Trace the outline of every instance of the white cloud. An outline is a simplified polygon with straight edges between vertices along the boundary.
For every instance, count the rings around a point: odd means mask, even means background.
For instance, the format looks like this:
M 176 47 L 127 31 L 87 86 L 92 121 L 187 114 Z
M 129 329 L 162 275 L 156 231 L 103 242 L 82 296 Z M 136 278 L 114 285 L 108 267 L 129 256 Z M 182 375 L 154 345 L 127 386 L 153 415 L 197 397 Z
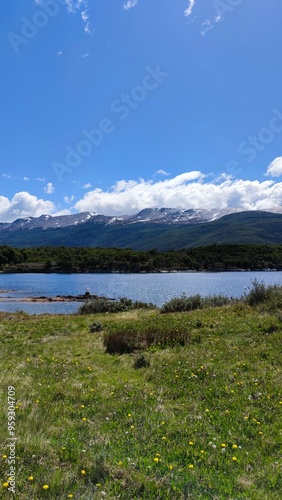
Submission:
M 74 201 L 75 197 L 73 194 L 72 196 L 68 197 L 69 196 L 64 196 L 64 202 L 68 204 L 70 204 Z
M 31 178 L 24 176 L 26 177 L 23 177 L 24 182 L 25 181 L 29 181 L 30 179 Z
M 92 32 L 92 31 L 90 27 L 90 22 L 87 22 L 84 27 L 84 32 L 87 34 L 91 34 Z
M 163 175 L 166 176 L 170 175 L 169 173 L 162 169 L 160 169 L 156 171 L 155 174 Z
M 188 5 L 189 6 L 185 9 L 184 14 L 187 17 L 191 15 L 196 2 L 196 0 L 189 0 Z
M 58 57 L 60 57 L 64 54 L 63 53 L 62 51 L 58 51 L 57 54 Z
M 213 29 L 217 23 L 223 20 L 223 13 L 218 12 L 212 19 L 207 19 L 202 23 L 202 27 L 201 34 L 202 35 L 204 36 L 207 32 Z
M 224 173 L 219 174 L 215 179 L 214 182 L 218 182 L 227 180 L 231 180 L 233 178 L 232 174 L 228 174 L 224 172 Z
M 81 14 L 81 18 L 84 25 L 84 32 L 87 34 L 91 34 L 92 30 L 91 30 L 88 12 L 88 4 L 87 0 L 65 0 L 65 3 L 67 7 L 67 11 L 70 13 L 75 14 L 75 13 L 80 12 Z M 85 9 L 82 12 L 81 9 Z
M 7 179 L 11 179 L 12 177 L 12 175 L 4 174 L 2 174 L 2 177 Z
M 65 3 L 67 7 L 68 12 L 75 13 L 73 12 L 77 11 L 75 10 L 80 8 L 81 0 L 78 5 L 77 2 L 74 0 L 65 0 Z
M 274 177 L 278 177 L 282 175 L 282 156 L 278 157 L 276 157 L 270 164 L 267 169 L 267 172 L 263 175 Z
M 89 19 L 88 11 L 86 10 L 84 10 L 81 14 L 82 21 L 84 22 L 84 32 L 88 34 L 91 34 L 90 22 Z
M 240 208 L 244 210 L 265 210 L 282 205 L 282 183 L 275 183 L 272 179 L 261 182 L 257 180 L 253 181 L 237 179 L 223 178 L 213 182 L 204 182 L 205 176 L 197 171 L 184 173 L 173 178 L 155 182 L 142 179 L 136 180 L 123 180 L 119 181 L 107 191 L 97 188 L 85 194 L 73 207 L 78 211 L 91 211 L 111 215 L 132 214 L 147 207 L 168 207 L 180 209 L 195 208 Z
M 81 17 L 84 22 L 87 22 L 89 19 L 89 17 L 87 13 L 87 10 L 81 12 Z
M 138 0 L 129 0 L 123 5 L 123 9 L 125 10 L 128 10 L 138 5 Z
M 202 24 L 201 36 L 202 35 L 204 36 L 206 33 L 214 28 L 214 23 L 212 23 L 212 21 L 208 19 L 206 19 Z
M 44 177 L 40 178 L 42 177 L 37 177 L 36 180 L 40 182 L 45 182 L 46 180 L 46 178 Z
M 38 217 L 43 214 L 49 214 L 54 212 L 55 208 L 54 204 L 48 200 L 39 199 L 35 196 L 27 192 L 23 191 L 15 194 L 11 200 L 4 196 L 0 196 L 0 222 L 11 222 L 18 218 L 31 217 L 29 216 Z
M 50 181 L 44 188 L 44 192 L 48 194 L 52 194 L 53 193 L 55 188 L 54 187 L 52 183 Z
M 79 212 L 89 211 L 112 215 L 132 214 L 148 207 L 167 207 L 179 209 L 197 208 L 238 208 L 244 210 L 270 210 L 282 206 L 282 182 L 275 182 L 272 178 L 264 181 L 253 180 L 232 179 L 223 174 L 212 181 L 208 182 L 209 176 L 205 176 L 199 171 L 193 171 L 180 174 L 171 179 L 154 180 L 120 180 L 108 190 L 97 188 L 86 193 L 72 208 Z M 58 207 L 49 200 L 40 199 L 24 191 L 16 193 L 12 199 L 0 195 L 0 222 L 11 222 L 18 218 L 27 217 L 38 217 L 43 214 L 58 215 L 66 215 L 71 213 L 69 209 Z M 64 196 L 64 203 L 70 205 L 75 201 L 75 195 Z M 280 162 L 280 172 L 282 176 L 282 168 Z M 89 186 L 89 182 L 82 187 Z
M 84 189 L 88 189 L 92 187 L 91 183 L 87 183 L 85 184 L 84 184 L 82 188 Z
M 85 53 L 81 56 L 81 60 L 86 59 L 89 57 L 89 53 Z

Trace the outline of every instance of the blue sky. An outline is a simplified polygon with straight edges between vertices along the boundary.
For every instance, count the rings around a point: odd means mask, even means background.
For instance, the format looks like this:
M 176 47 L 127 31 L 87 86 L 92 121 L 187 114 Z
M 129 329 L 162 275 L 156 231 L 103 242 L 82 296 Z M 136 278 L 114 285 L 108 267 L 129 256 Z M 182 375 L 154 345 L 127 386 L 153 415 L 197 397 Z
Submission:
M 0 222 L 11 221 L 20 217 L 88 211 L 114 215 L 136 212 L 146 207 L 205 208 L 237 207 L 247 209 L 266 209 L 282 205 L 282 116 L 281 29 L 282 3 L 275 0 L 56 0 L 2 0 L 0 7 L 1 25 L 1 75 Z

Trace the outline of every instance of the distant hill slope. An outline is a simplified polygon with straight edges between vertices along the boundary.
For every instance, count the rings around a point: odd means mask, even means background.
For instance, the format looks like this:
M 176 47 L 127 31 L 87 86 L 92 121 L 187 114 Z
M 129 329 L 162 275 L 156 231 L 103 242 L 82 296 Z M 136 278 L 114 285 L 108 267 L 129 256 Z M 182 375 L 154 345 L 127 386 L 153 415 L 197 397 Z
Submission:
M 102 215 L 94 224 L 91 217 L 82 222 L 62 227 L 52 227 L 48 228 L 36 227 L 29 229 L 24 225 L 11 231 L 11 225 L 3 224 L 0 230 L 0 245 L 8 245 L 16 247 L 51 246 L 115 247 L 120 248 L 130 248 L 138 250 L 148 250 L 154 248 L 161 251 L 210 245 L 214 243 L 221 244 L 282 244 L 282 214 L 256 211 L 250 211 L 230 214 L 210 222 L 176 223 L 154 222 L 122 221 L 122 223 L 105 223 Z

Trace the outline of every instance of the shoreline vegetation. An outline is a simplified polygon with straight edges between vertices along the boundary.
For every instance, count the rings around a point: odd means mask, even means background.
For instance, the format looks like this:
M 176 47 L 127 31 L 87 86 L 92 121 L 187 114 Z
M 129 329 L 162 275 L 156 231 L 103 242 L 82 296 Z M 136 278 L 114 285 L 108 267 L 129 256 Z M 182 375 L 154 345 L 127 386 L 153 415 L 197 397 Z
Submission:
M 160 252 L 154 249 L 147 251 L 136 251 L 129 249 L 107 248 L 63 247 L 51 247 L 17 248 L 6 246 L 0 246 L 0 273 L 143 273 L 166 272 L 196 272 L 251 271 L 259 271 L 263 270 L 270 271 L 282 270 L 282 245 L 215 245 L 172 251 Z
M 82 306 L 76 315 L 29 315 L 25 313 L 0 313 L 1 372 L 0 425 L 0 497 L 9 499 L 14 478 L 9 478 L 9 447 L 7 394 L 12 388 L 15 417 L 15 462 L 13 473 L 16 477 L 15 496 L 18 500 L 49 498 L 59 500 L 73 498 L 82 500 L 108 498 L 128 499 L 201 500 L 265 499 L 280 500 L 282 484 L 281 468 L 282 374 L 281 365 L 282 287 L 270 286 L 254 281 L 248 292 L 240 299 L 233 300 L 222 297 L 182 297 L 172 300 L 159 309 L 124 299 L 117 301 L 89 301 L 89 304 L 104 305 L 103 311 Z

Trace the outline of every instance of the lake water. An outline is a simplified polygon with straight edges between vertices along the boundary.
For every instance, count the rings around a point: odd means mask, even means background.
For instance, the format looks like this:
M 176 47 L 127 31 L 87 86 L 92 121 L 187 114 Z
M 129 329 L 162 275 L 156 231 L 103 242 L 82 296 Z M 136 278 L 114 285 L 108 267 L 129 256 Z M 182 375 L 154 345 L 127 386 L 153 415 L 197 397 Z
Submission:
M 172 298 L 181 296 L 182 294 L 191 295 L 198 293 L 202 295 L 222 294 L 231 297 L 240 297 L 248 288 L 254 279 L 262 281 L 266 284 L 277 284 L 282 285 L 282 272 L 227 272 L 217 273 L 195 272 L 134 274 L 0 274 L 0 290 L 9 290 L 9 292 L 0 295 L 5 301 L 0 301 L 0 311 L 10 311 L 22 310 L 31 314 L 56 313 L 68 314 L 75 313 L 82 303 L 29 303 L 21 302 L 21 298 L 30 296 L 82 295 L 88 287 L 92 294 L 114 298 L 125 297 L 146 302 L 152 302 L 160 306 Z M 7 297 L 12 297 L 14 301 L 10 301 Z

